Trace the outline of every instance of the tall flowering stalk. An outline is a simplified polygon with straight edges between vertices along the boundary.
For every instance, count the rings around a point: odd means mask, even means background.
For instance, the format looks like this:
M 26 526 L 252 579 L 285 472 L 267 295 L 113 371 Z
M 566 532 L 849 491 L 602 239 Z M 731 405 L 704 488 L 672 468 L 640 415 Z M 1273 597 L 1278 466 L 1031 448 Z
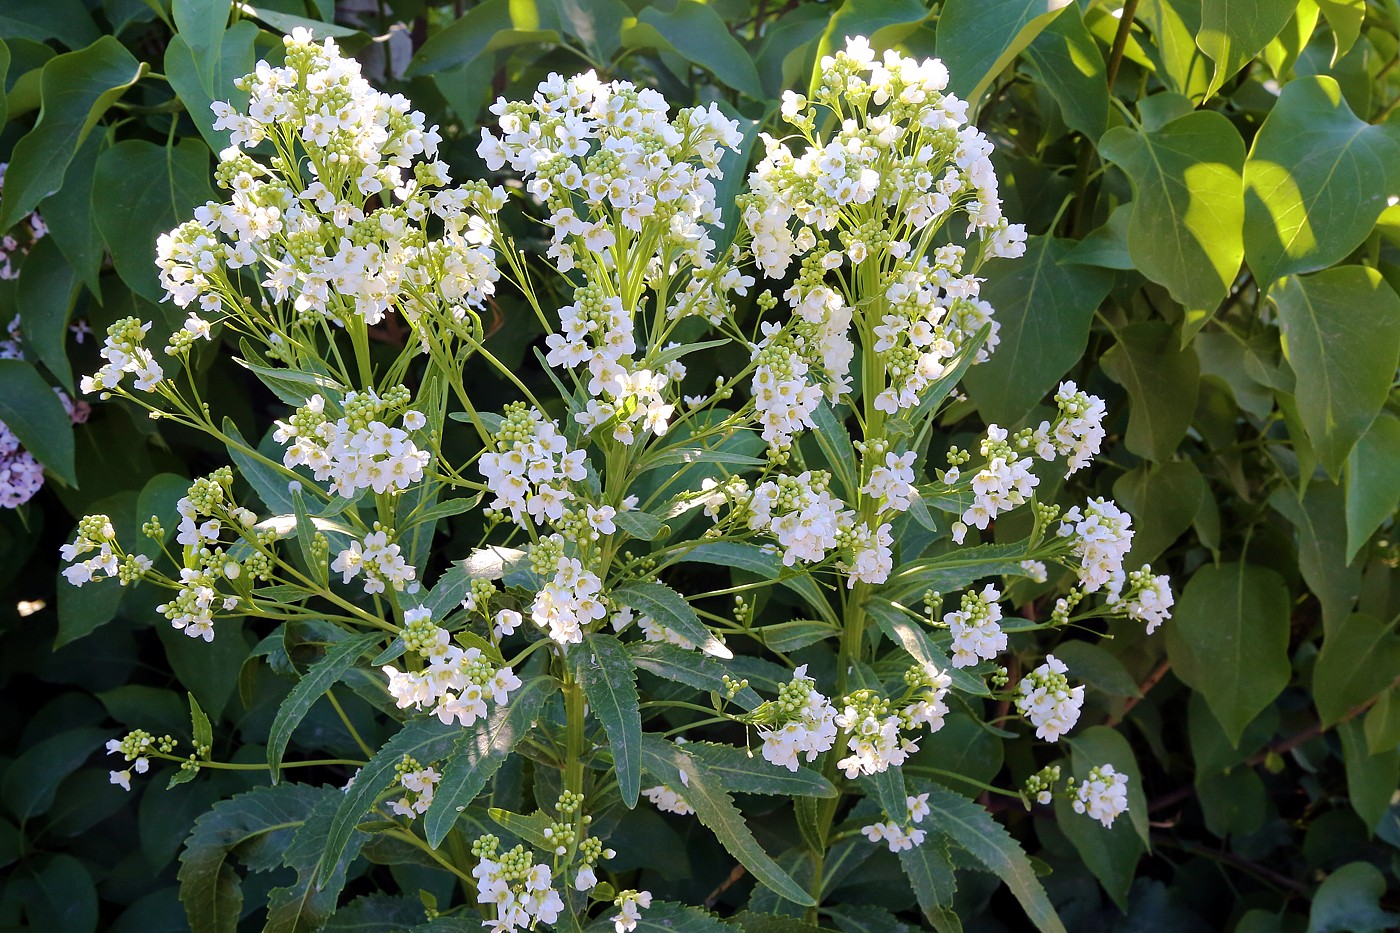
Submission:
M 351 665 L 368 666 L 405 723 L 397 738 L 367 758 L 336 806 L 312 880 L 327 885 L 365 815 L 454 874 L 488 929 L 573 928 L 593 914 L 625 933 L 658 903 L 608 870 L 607 821 L 639 803 L 702 820 L 765 887 L 818 915 L 829 849 L 860 834 L 897 852 L 947 853 L 950 791 L 901 772 L 925 736 L 943 727 L 951 698 L 1005 697 L 1048 742 L 1075 728 L 1084 691 L 1053 655 L 1013 688 L 998 661 L 1009 648 L 1002 593 L 1018 577 L 1042 583 L 1056 564 L 1076 582 L 1035 629 L 1114 615 L 1160 624 L 1172 605 L 1165 578 L 1123 568 L 1132 519 L 1102 498 L 1062 512 L 1036 496 L 1045 470 L 1087 467 L 1104 437 L 1102 401 L 1065 382 L 1044 422 L 1016 431 L 989 424 L 975 452 L 952 448 L 941 467 L 928 462 L 936 422 L 965 370 L 996 350 L 996 311 L 979 296 L 984 262 L 1023 253 L 1025 231 L 1002 217 L 990 142 L 970 125 L 940 63 L 874 53 L 862 38 L 823 61 L 812 99 L 787 94 L 781 112 L 793 135 L 769 136 L 727 231 L 715 187 L 744 137 L 718 107 L 673 110 L 658 92 L 590 74 L 547 77 L 528 102 L 497 101 L 477 152 L 508 185 L 453 184 L 436 151 L 441 136 L 401 97 L 377 93 L 333 44 L 288 36 L 284 65 L 261 64 L 238 84 L 251 98 L 245 113 L 217 104 L 218 125 L 234 139 L 215 171 L 228 200 L 209 203 L 158 243 L 161 283 L 188 318 L 157 352 L 148 321 L 116 322 L 84 391 L 124 399 L 223 442 L 235 463 L 194 481 L 172 515 L 148 517 L 143 548 L 119 540 L 107 516 L 86 516 L 64 554 L 74 585 L 110 577 L 169 590 L 158 611 L 185 634 L 211 641 L 230 625 L 329 624 L 324 690 Z M 243 362 L 287 407 L 260 444 L 215 420 L 187 374 L 216 329 L 239 338 Z M 544 325 L 549 401 L 488 347 L 480 310 L 510 287 Z M 465 812 L 513 749 L 559 777 L 535 782 L 558 800 L 532 814 L 489 811 L 504 833 L 463 842 Z M 804 887 L 757 845 L 729 793 L 789 794 L 813 881 Z M 1125 775 L 1106 763 L 1078 786 L 1043 770 L 1024 792 L 1043 804 L 1058 794 L 1106 826 L 1126 807 Z M 135 731 L 108 746 L 128 764 L 112 775 L 125 788 L 155 760 L 181 761 L 180 780 L 218 762 L 196 721 L 194 753 L 177 757 L 176 740 Z M 783 619 L 756 618 L 757 591 L 779 585 L 798 595 L 812 619 L 807 665 L 770 648 Z M 530 257 L 501 222 L 512 192 L 549 234 L 544 257 Z M 448 553 L 433 533 L 444 518 L 479 508 L 483 537 L 469 553 Z M 467 390 L 466 366 L 494 367 L 520 398 L 493 412 Z M 690 376 L 687 358 L 726 343 L 748 361 L 708 386 Z M 738 565 L 751 576 L 710 590 L 682 592 L 682 565 Z M 1028 539 L 978 545 L 999 516 L 1023 506 L 1034 512 Z M 371 331 L 392 317 L 408 328 L 401 350 L 372 349 Z M 289 734 L 305 710 L 288 701 L 273 728 Z M 270 744 L 269 770 L 326 762 L 282 762 L 283 742 Z M 650 699 L 638 673 L 673 685 Z M 910 873 L 924 909 L 940 907 Z

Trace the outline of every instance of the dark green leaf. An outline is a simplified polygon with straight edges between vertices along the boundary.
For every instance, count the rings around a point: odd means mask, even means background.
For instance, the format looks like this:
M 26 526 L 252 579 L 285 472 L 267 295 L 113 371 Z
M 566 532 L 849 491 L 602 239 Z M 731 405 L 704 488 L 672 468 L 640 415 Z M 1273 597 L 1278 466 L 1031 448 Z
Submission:
M 613 600 L 653 619 L 656 623 L 685 638 L 707 654 L 723 659 L 733 659 L 733 652 L 726 647 L 705 627 L 687 601 L 680 594 L 661 583 L 645 582 L 632 584 L 614 591 L 610 595 Z
M 1358 861 L 1343 866 L 1328 876 L 1317 890 L 1311 904 L 1307 933 L 1355 933 L 1393 929 L 1400 921 L 1400 916 L 1386 911 L 1381 907 L 1380 900 L 1386 892 L 1386 879 L 1379 870 L 1368 862 Z
M 32 364 L 19 360 L 0 360 L 0 420 L 11 430 L 22 445 L 53 474 L 69 485 L 76 486 L 75 449 L 71 422 L 58 396 L 39 374 Z
M 1348 455 L 1346 471 L 1346 519 L 1347 535 L 1345 560 L 1351 562 L 1376 529 L 1394 513 L 1400 500 L 1400 471 L 1393 468 L 1400 460 L 1400 420 L 1383 411 L 1359 439 Z
M 1346 530 L 1343 491 L 1335 485 L 1320 481 L 1310 482 L 1301 504 L 1290 490 L 1279 489 L 1269 497 L 1269 504 L 1294 524 L 1298 534 L 1298 561 L 1304 580 L 1317 596 L 1322 606 L 1325 630 L 1331 634 L 1351 610 L 1361 588 L 1361 565 L 1348 567 L 1344 558 Z
M 1400 639 L 1390 627 L 1367 615 L 1353 614 L 1344 618 L 1334 630 L 1327 633 L 1313 669 L 1313 697 L 1324 726 L 1338 722 L 1353 708 L 1365 703 L 1390 686 L 1400 670 Z
M 1168 461 L 1184 436 L 1194 414 L 1199 386 L 1199 361 L 1192 347 L 1179 348 L 1176 332 L 1163 321 L 1132 323 L 1118 332 L 1119 341 L 1101 359 L 1102 370 L 1127 391 L 1131 402 L 1125 444 L 1130 451 L 1159 462 Z
M 1073 0 L 947 0 L 940 13 L 937 31 L 937 55 L 949 69 L 949 89 L 960 97 L 975 104 L 1000 72 L 1048 26 Z
M 899 852 L 900 865 L 908 879 L 926 919 L 939 932 L 962 929 L 953 905 L 956 888 L 955 868 L 949 849 L 947 836 L 937 834 L 917 847 Z
M 525 43 L 557 43 L 559 22 L 549 6 L 532 3 L 519 3 L 508 0 L 486 0 L 429 38 L 415 54 L 408 70 L 409 78 L 471 63 L 482 54 Z
M 1107 128 L 1109 102 L 1104 59 L 1092 35 L 1085 26 L 1078 4 L 1069 4 L 1026 49 L 1026 57 L 1034 66 L 1042 82 L 1058 104 L 1066 124 L 1092 140 L 1097 140 Z
M 810 576 L 805 573 L 794 573 L 784 566 L 780 556 L 763 550 L 755 545 L 738 542 L 709 542 L 689 550 L 681 560 L 737 568 L 778 582 L 804 598 L 809 608 L 834 625 L 836 620 L 828 602 Z
M 699 741 L 685 743 L 685 752 L 706 770 L 707 775 L 713 775 L 727 792 L 827 798 L 836 796 L 836 790 L 828 780 L 810 768 L 799 767 L 796 772 L 774 766 L 748 749 Z
M 278 779 L 280 765 L 293 732 L 315 703 L 350 669 L 354 667 L 363 654 L 377 646 L 383 637 L 375 632 L 348 638 L 331 646 L 322 658 L 316 662 L 298 682 L 279 706 L 268 735 L 267 759 L 274 784 Z
M 660 677 L 690 686 L 707 692 L 722 693 L 724 689 L 723 676 L 733 673 L 729 667 L 709 657 L 670 644 L 638 642 L 628 646 L 636 667 Z M 747 709 L 754 709 L 762 700 L 752 688 L 746 688 L 735 695 L 735 702 Z
M 585 635 L 585 641 L 571 652 L 575 665 L 575 676 L 581 684 L 593 715 L 602 723 L 608 738 L 619 789 L 624 803 L 629 809 L 635 806 L 640 789 L 642 729 L 633 663 L 625 648 L 614 636 L 604 633 Z
M 711 7 L 695 0 L 680 0 L 670 12 L 647 6 L 637 16 L 638 23 L 623 32 L 623 43 L 628 46 L 659 47 L 674 52 L 690 62 L 710 71 L 724 84 L 757 99 L 765 97 L 752 57 L 732 35 L 721 16 Z

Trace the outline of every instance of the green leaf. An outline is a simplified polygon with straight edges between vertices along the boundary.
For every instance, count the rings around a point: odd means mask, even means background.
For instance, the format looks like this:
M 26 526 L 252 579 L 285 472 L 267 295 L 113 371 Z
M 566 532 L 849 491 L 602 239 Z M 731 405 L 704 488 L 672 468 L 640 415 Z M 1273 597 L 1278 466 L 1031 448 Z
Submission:
M 114 266 L 124 282 L 140 296 L 158 302 L 165 298 L 154 263 L 156 238 L 191 216 L 194 208 L 206 202 L 212 195 L 209 185 L 209 149 L 197 139 L 185 138 L 170 148 L 142 140 L 123 140 L 102 153 L 96 163 L 95 190 L 104 193 L 92 203 L 96 221 L 111 254 Z
M 797 797 L 830 798 L 836 796 L 836 788 L 817 771 L 801 766 L 795 771 L 776 767 L 747 749 L 701 741 L 692 741 L 685 744 L 685 752 L 718 781 L 724 790 L 732 792 Z
M 1107 129 L 1109 101 L 1105 61 L 1092 35 L 1088 30 L 1078 5 L 1070 3 L 1025 50 L 1026 58 L 1032 63 L 1041 81 L 1056 101 L 1066 124 L 1092 140 L 1097 140 Z
M 1054 655 L 1069 667 L 1071 678 L 1084 683 L 1111 696 L 1124 697 L 1140 697 L 1141 693 L 1136 682 L 1119 659 L 1098 644 L 1082 640 L 1063 641 L 1054 648 Z
M 1128 247 L 1128 228 L 1133 206 L 1131 202 L 1115 207 L 1105 224 L 1088 233 L 1069 253 L 1062 261 L 1067 264 L 1083 264 L 1124 271 L 1135 269 Z
M 1124 736 L 1110 727 L 1101 725 L 1090 727 L 1065 739 L 1071 748 L 1076 776 L 1085 777 L 1093 767 L 1107 763 L 1113 765 L 1115 770 L 1128 776 L 1128 822 L 1144 848 L 1150 846 L 1147 801 L 1139 767 L 1131 746 Z
M 1366 16 L 1366 0 L 1314 0 L 1317 6 L 1331 28 L 1334 38 L 1334 51 L 1330 61 L 1330 65 L 1335 65 L 1351 48 L 1360 35 L 1362 26 Z
M 1278 489 L 1269 498 L 1269 504 L 1293 523 L 1298 533 L 1298 557 L 1303 579 L 1317 596 L 1322 606 L 1324 627 L 1330 635 L 1350 611 L 1361 589 L 1361 565 L 1347 567 L 1344 555 L 1346 534 L 1343 490 L 1330 483 L 1315 481 L 1310 483 L 1300 504 L 1290 490 Z
M 935 556 L 907 562 L 896 570 L 889 580 L 886 594 L 891 601 L 906 602 L 921 597 L 927 589 L 946 594 L 961 589 L 984 577 L 1022 573 L 1020 563 L 1030 555 L 1025 541 L 1012 544 L 986 544 L 960 548 Z
M 442 778 L 435 790 L 433 801 L 424 818 L 425 833 L 430 844 L 435 847 L 447 836 L 458 817 L 460 809 L 471 803 L 511 753 L 515 746 L 534 726 L 548 697 L 558 686 L 553 677 L 541 676 L 526 681 L 510 698 L 508 704 L 494 707 L 485 719 L 480 720 L 464 734 L 461 728 L 452 729 L 453 734 L 460 736 L 442 768 Z M 414 755 L 422 762 L 446 755 L 433 743 L 432 753 L 425 757 Z
M 929 10 L 921 0 L 845 0 L 833 14 L 818 44 L 814 58 L 817 61 L 844 49 L 848 37 L 862 36 L 869 39 L 873 48 L 880 50 L 892 47 L 911 34 L 929 17 Z M 815 82 L 818 76 L 815 71 L 811 79 Z
M 77 274 L 61 252 L 54 237 L 46 237 L 36 243 L 23 263 L 16 289 L 16 300 L 20 313 L 20 322 L 26 356 L 43 364 L 71 395 L 74 391 L 72 369 L 67 357 L 68 324 L 80 287 Z
M 625 510 L 614 514 L 614 522 L 619 529 L 639 540 L 648 541 L 654 540 L 661 532 L 663 524 L 659 518 L 647 512 L 636 510 Z
M 193 693 L 187 693 L 191 723 L 192 738 L 196 748 L 206 748 L 212 746 L 213 738 L 212 725 L 208 717 L 201 708 Z
M 651 618 L 660 625 L 687 639 L 705 653 L 723 659 L 732 659 L 734 655 L 704 625 L 686 600 L 674 590 L 658 582 L 642 582 L 624 587 L 609 594 L 613 600 Z
M 766 854 L 754 838 L 745 820 L 727 793 L 713 782 L 711 776 L 679 746 L 655 736 L 643 735 L 643 766 L 660 782 L 678 790 L 694 809 L 700 822 L 712 831 L 723 846 L 761 883 L 784 898 L 802 906 L 813 906 L 816 902 Z
M 955 866 L 949 850 L 949 842 L 946 836 L 939 833 L 915 848 L 901 851 L 898 856 L 902 870 L 908 879 L 926 919 L 938 931 L 962 929 L 953 905 L 956 888 Z
M 64 933 L 82 933 L 96 930 L 99 918 L 98 897 L 91 874 L 81 861 L 69 854 L 59 854 L 46 862 L 42 868 L 34 873 L 33 882 L 38 896 L 27 905 L 28 918 L 31 924 L 28 929 L 60 930 Z
M 414 55 L 406 74 L 410 78 L 469 64 L 483 54 L 525 43 L 555 43 L 559 41 L 557 29 L 560 24 L 549 5 L 513 2 L 509 0 L 486 0 L 430 37 Z
M 1373 228 L 1390 195 L 1400 189 L 1400 124 L 1369 125 L 1352 114 L 1335 79 L 1325 76 L 1301 76 L 1285 84 L 1276 103 L 1256 136 L 1244 168 L 1246 257 L 1259 285 L 1266 288 L 1282 276 L 1319 270 L 1339 262 L 1360 245 Z
M 1347 534 L 1345 560 L 1350 563 L 1375 530 L 1394 513 L 1400 500 L 1400 471 L 1393 468 L 1400 460 L 1400 420 L 1383 411 L 1359 439 L 1348 455 L 1346 470 L 1346 520 Z
M 723 676 L 732 673 L 729 667 L 709 657 L 670 644 L 638 642 L 628 646 L 635 666 L 661 678 L 685 684 L 699 690 L 715 693 L 724 692 Z M 747 709 L 754 709 L 763 701 L 752 688 L 746 688 L 735 695 L 735 702 Z
M 1229 563 L 1203 566 L 1192 576 L 1178 602 L 1171 622 L 1164 627 L 1168 652 L 1175 673 L 1184 683 L 1202 693 L 1233 744 L 1238 744 L 1247 724 L 1276 698 L 1289 681 L 1291 670 L 1288 656 L 1290 599 L 1284 582 L 1273 570 L 1254 564 Z
M 1201 32 L 1201 4 L 1195 0 L 1145 0 L 1137 7 L 1137 18 L 1151 33 L 1156 42 L 1143 42 L 1142 46 L 1155 69 L 1158 79 L 1169 89 L 1197 104 L 1204 99 L 1211 72 L 1210 62 L 1195 44 L 1195 37 Z
M 700 908 L 687 906 L 677 903 L 654 901 L 651 907 L 643 910 L 636 927 L 637 933 L 736 933 L 736 928 Z M 587 927 L 587 933 L 614 933 L 616 928 L 609 916 L 598 919 Z
M 331 877 L 359 822 L 370 810 L 376 800 L 396 779 L 396 768 L 407 754 L 425 765 L 446 758 L 463 734 L 461 728 L 446 726 L 431 716 L 409 721 L 361 768 L 352 784 L 348 787 L 325 836 L 324 846 L 316 873 L 318 885 Z M 282 784 L 273 789 L 299 786 Z M 441 801 L 435 793 L 434 808 Z M 445 790 L 440 782 L 438 794 Z
M 0 34 L 8 38 L 23 38 L 38 42 L 56 39 L 68 48 L 79 49 L 99 39 L 100 33 L 82 0 L 44 0 L 44 2 L 6 4 L 0 11 Z
M 1214 95 L 1228 79 L 1237 73 L 1275 37 L 1281 32 L 1299 5 L 1293 0 L 1202 0 L 1201 30 L 1196 37 L 1196 45 L 1215 62 L 1214 72 L 1206 93 L 1207 97 Z
M 716 541 L 702 544 L 686 552 L 680 560 L 685 561 L 737 568 L 777 582 L 801 596 L 810 608 L 825 620 L 836 626 L 837 620 L 828 602 L 810 575 L 804 572 L 796 573 L 784 566 L 779 555 L 763 550 L 758 546 L 741 542 Z
M 44 199 L 62 186 L 66 170 L 93 126 L 107 110 L 146 70 L 113 36 L 103 36 L 85 48 L 53 57 L 44 67 L 41 77 L 41 111 L 33 129 L 15 144 L 6 174 L 3 199 L 0 203 L 0 231 L 6 231 Z
M 1386 892 L 1387 885 L 1385 876 L 1374 866 L 1367 862 L 1357 861 L 1343 866 L 1328 876 L 1318 888 L 1311 903 L 1307 933 L 1355 933 L 1393 929 L 1400 921 L 1400 915 L 1385 911 L 1379 902 Z
M 1371 754 L 1379 754 L 1400 747 L 1400 686 L 1394 686 L 1382 693 L 1374 706 L 1366 714 L 1364 728 L 1367 744 Z
M 1374 754 L 1370 750 L 1362 723 L 1356 719 L 1338 725 L 1346 773 L 1348 797 L 1352 807 L 1367 828 L 1368 835 L 1372 834 L 1391 804 L 1392 799 L 1400 782 L 1400 748 L 1393 747 Z
M 1391 686 L 1400 668 L 1400 638 L 1386 625 L 1372 617 L 1358 613 L 1347 616 L 1335 630 L 1327 633 L 1313 669 L 1313 696 L 1323 725 L 1330 725 L 1339 721 L 1353 708 L 1365 703 Z
M 227 25 L 233 0 L 172 0 L 172 11 L 174 22 L 179 35 L 184 38 L 191 48 L 205 57 L 217 51 Z M 211 73 L 218 64 L 206 57 L 200 64 Z
M 323 657 L 314 664 L 292 689 L 279 706 L 269 732 L 267 747 L 267 759 L 273 782 L 277 782 L 282 759 L 293 732 L 315 703 L 348 671 L 354 666 L 363 654 L 380 643 L 382 636 L 377 633 L 370 633 L 348 638 L 329 647 Z
M 105 142 L 102 135 L 90 134 L 76 153 L 60 189 L 41 202 L 40 208 L 52 240 L 78 278 L 94 296 L 101 296 L 99 274 L 104 258 L 104 245 L 92 211 L 95 162 Z M 35 322 L 22 322 L 26 345 L 34 343 L 36 335 L 43 333 L 47 338 L 46 346 L 39 347 L 40 359 L 56 373 L 69 368 L 66 360 L 59 361 L 59 351 L 66 350 L 68 312 L 72 303 L 60 301 L 57 310 L 47 308 L 41 315 L 30 310 L 30 316 L 51 325 L 48 329 L 36 330 Z M 43 244 L 41 240 L 32 250 L 23 267 L 21 277 L 34 261 L 33 255 Z M 20 297 L 21 315 L 25 314 L 24 299 Z M 59 318 L 63 321 L 63 328 L 55 326 Z M 71 375 L 63 384 L 71 385 Z
M 47 812 L 53 804 L 60 782 L 101 750 L 103 741 L 111 735 L 105 730 L 90 728 L 78 728 L 62 731 L 43 739 L 21 753 L 8 764 L 0 788 L 0 797 L 9 813 L 22 822 Z M 36 780 L 35 775 L 44 775 L 44 780 Z M 113 763 L 121 761 L 119 756 Z
M 1287 278 L 1271 295 L 1278 306 L 1286 356 L 1298 376 L 1296 395 L 1302 422 L 1323 466 L 1336 478 L 1357 440 L 1367 431 L 1388 396 L 1400 354 L 1400 299 L 1377 270 L 1361 266 L 1343 266 L 1308 276 Z
M 575 665 L 575 675 L 581 684 L 593 714 L 602 724 L 607 735 L 617 777 L 619 793 L 628 809 L 635 807 L 640 789 L 642 727 L 632 659 L 618 638 L 604 632 L 585 635 L 584 642 L 571 652 Z
M 217 100 L 228 100 L 237 108 L 246 105 L 247 95 L 234 87 L 233 80 L 252 71 L 255 58 L 254 43 L 260 31 L 251 20 L 242 20 L 224 32 L 221 24 L 217 37 L 205 36 L 201 41 L 210 43 L 200 47 L 183 32 L 171 37 L 164 56 L 164 71 L 171 85 L 211 150 L 217 152 L 229 147 L 231 131 L 214 129 L 215 117 L 210 106 Z
M 314 38 L 319 41 L 328 38 L 340 39 L 361 36 L 361 31 L 351 27 L 338 25 L 334 23 L 281 12 L 276 10 L 256 7 L 246 4 L 240 4 L 240 9 L 243 14 L 252 16 L 285 35 L 299 27 L 309 30 Z
M 1113 497 L 1126 508 L 1133 517 L 1135 534 L 1132 548 L 1124 562 L 1125 566 L 1137 567 L 1153 561 L 1182 534 L 1189 529 L 1207 491 L 1206 483 L 1198 468 L 1191 461 L 1169 461 L 1155 465 L 1144 462 L 1118 478 L 1113 484 Z
M 1061 797 L 1056 799 L 1054 807 L 1057 825 L 1075 847 L 1083 861 L 1120 909 L 1127 909 L 1128 893 L 1144 844 L 1129 820 L 1121 817 L 1108 829 L 1086 814 L 1075 813 L 1067 799 Z M 1134 768 L 1128 783 L 1128 792 L 1136 799 L 1129 802 L 1128 816 L 1137 816 L 1146 827 L 1146 806 L 1141 784 L 1126 741 L 1106 727 L 1099 727 L 1111 736 L 1108 757 L 1096 758 L 1104 751 L 1094 743 L 1073 747 L 1073 775 L 1080 780 L 1086 778 L 1093 767 L 1111 762 L 1117 771 L 1121 759 Z
M 994 79 L 1024 49 L 1070 4 L 1073 0 L 947 0 L 940 12 L 937 29 L 937 56 L 947 67 L 950 75 L 949 90 L 975 105 Z
M 1150 280 L 1166 287 L 1173 298 L 1185 308 L 1191 334 L 1212 315 L 1238 274 L 1245 251 L 1243 232 L 1246 218 L 1242 180 L 1246 152 L 1240 134 L 1226 118 L 1212 111 L 1198 111 L 1171 121 L 1156 131 L 1140 132 L 1123 126 L 1109 130 L 1098 143 L 1101 154 L 1118 165 L 1130 179 L 1136 193 L 1128 228 L 1128 248 L 1137 268 Z
M 872 599 L 866 606 L 866 610 L 885 634 L 925 669 L 948 674 L 958 690 L 976 696 L 986 696 L 990 693 L 983 681 L 967 672 L 953 667 L 946 654 L 935 646 L 925 632 L 902 612 L 884 600 Z
M 1131 403 L 1125 441 L 1127 448 L 1140 456 L 1160 462 L 1170 460 L 1194 417 L 1199 383 L 1199 359 L 1192 347 L 1181 348 L 1175 331 L 1163 321 L 1146 321 L 1128 325 L 1118 332 L 1118 341 L 1101 359 L 1102 371 L 1127 391 Z
M 1014 426 L 1032 410 L 1082 356 L 1086 348 L 1094 312 L 1108 293 L 1113 281 L 1111 273 L 1092 266 L 1061 264 L 1075 245 L 1071 240 L 1032 236 L 1027 243 L 1026 255 L 1017 261 L 993 260 L 983 267 L 988 279 L 981 295 L 997 309 L 997 319 L 1001 324 L 999 345 L 988 360 L 970 369 L 963 381 L 969 395 L 989 422 Z
M 840 629 L 824 621 L 810 620 L 794 620 L 792 621 L 762 626 L 755 631 L 766 646 L 775 651 L 788 653 L 840 634 Z
M 679 0 L 672 11 L 665 12 L 649 5 L 637 15 L 637 24 L 626 29 L 623 35 L 624 46 L 634 47 L 639 43 L 645 46 L 659 46 L 713 73 L 722 83 L 761 101 L 765 96 L 752 57 L 734 37 L 723 19 L 715 9 L 696 0 Z M 658 36 L 663 42 L 653 42 Z
M 11 430 L 22 445 L 52 473 L 70 486 L 77 486 L 75 470 L 75 447 L 71 422 L 59 398 L 30 362 L 0 359 L 0 420 Z
M 931 811 L 924 821 L 927 830 L 941 833 L 1005 883 L 1037 928 L 1045 933 L 1062 933 L 1065 929 L 1038 878 L 1030 859 L 1021 847 L 984 807 L 961 795 L 928 781 L 913 781 L 912 790 L 929 793 L 928 805 Z
M 260 787 L 218 803 L 197 820 L 180 856 L 180 899 L 184 904 L 191 929 L 199 933 L 234 933 L 242 908 L 241 877 L 228 861 L 236 848 L 239 859 L 254 868 L 269 869 L 280 865 L 282 853 L 321 795 L 320 790 L 306 785 L 286 784 Z
M 815 438 L 847 501 L 856 500 L 860 486 L 860 473 L 849 433 L 831 405 L 824 399 L 818 402 L 814 411 Z
M 295 833 L 282 856 L 283 864 L 296 871 L 296 881 L 290 885 L 272 889 L 267 895 L 267 920 L 262 933 L 306 933 L 319 929 L 335 911 L 339 895 L 344 886 L 347 870 L 371 836 L 356 830 L 328 884 L 318 887 L 315 883 L 315 871 L 326 830 L 335 815 L 341 796 L 339 789 L 333 786 L 318 787 L 321 795 Z

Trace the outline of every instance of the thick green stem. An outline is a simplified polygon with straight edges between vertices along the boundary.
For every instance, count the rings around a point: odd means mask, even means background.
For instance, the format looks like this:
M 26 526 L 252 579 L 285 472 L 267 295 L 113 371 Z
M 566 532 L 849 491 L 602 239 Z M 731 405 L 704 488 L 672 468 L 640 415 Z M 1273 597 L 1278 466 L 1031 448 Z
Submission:
M 576 794 L 582 795 L 584 774 L 583 759 L 584 750 L 585 702 L 582 686 L 573 676 L 566 666 L 564 690 L 566 707 L 567 739 L 565 769 L 565 789 Z

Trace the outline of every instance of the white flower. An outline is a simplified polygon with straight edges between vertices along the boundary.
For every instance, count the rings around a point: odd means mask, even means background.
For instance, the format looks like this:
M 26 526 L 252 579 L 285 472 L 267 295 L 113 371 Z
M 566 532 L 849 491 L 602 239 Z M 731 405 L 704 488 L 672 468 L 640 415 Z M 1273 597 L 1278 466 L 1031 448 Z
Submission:
M 1105 827 L 1110 827 L 1116 818 L 1128 810 L 1127 791 L 1128 776 L 1114 770 L 1112 764 L 1104 764 L 1092 769 L 1087 779 L 1077 785 L 1072 805 L 1076 813 L 1084 813 L 1097 820 Z
M 956 667 L 968 667 L 981 660 L 991 660 L 1007 648 L 1007 637 L 998 624 L 1003 615 L 998 601 L 1002 594 L 989 583 L 980 593 L 964 593 L 960 610 L 945 614 L 943 620 L 952 634 L 952 664 Z
M 1079 717 L 1084 698 L 1083 685 L 1071 688 L 1065 675 L 1068 669 L 1064 662 L 1048 654 L 1044 662 L 1019 682 L 1016 708 L 1035 725 L 1037 738 L 1053 742 L 1072 729 Z
M 693 814 L 694 810 L 684 799 L 681 795 L 665 784 L 643 789 L 641 794 L 659 810 L 683 816 Z

